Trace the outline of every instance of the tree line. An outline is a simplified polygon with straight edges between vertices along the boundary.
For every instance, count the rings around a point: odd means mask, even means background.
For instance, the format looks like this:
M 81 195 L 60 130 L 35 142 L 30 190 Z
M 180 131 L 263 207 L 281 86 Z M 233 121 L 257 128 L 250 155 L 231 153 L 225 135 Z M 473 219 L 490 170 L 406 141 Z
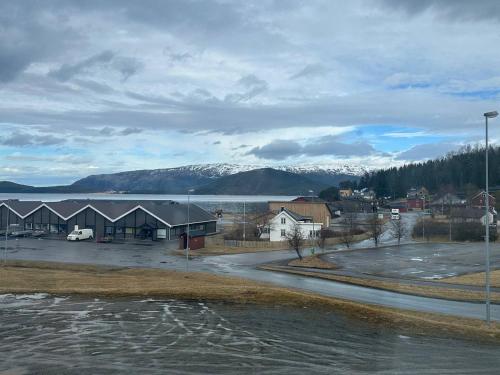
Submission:
M 359 181 L 359 187 L 373 188 L 378 196 L 389 196 L 394 198 L 405 197 L 408 190 L 413 187 L 425 186 L 431 193 L 448 192 L 462 192 L 466 194 L 484 187 L 485 175 L 485 151 L 484 147 L 468 145 L 455 152 L 449 153 L 444 157 L 433 160 L 380 170 L 365 174 Z M 489 172 L 490 186 L 500 185 L 500 147 L 489 147 Z

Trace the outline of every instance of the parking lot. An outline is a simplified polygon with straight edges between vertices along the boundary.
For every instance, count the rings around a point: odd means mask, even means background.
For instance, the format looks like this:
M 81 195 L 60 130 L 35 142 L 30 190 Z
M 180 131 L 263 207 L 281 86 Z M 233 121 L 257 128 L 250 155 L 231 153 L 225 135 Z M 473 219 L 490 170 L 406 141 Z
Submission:
M 368 249 L 361 249 L 346 251 L 325 255 L 323 259 L 331 261 L 338 265 L 341 271 L 351 274 L 369 275 L 399 278 L 419 279 L 430 280 L 476 272 L 485 271 L 485 245 L 481 242 L 476 243 L 445 244 L 427 243 L 416 243 L 404 245 L 383 247 Z M 500 244 L 494 243 L 491 246 L 491 265 L 492 269 L 500 268 Z
M 110 265 L 121 265 L 125 267 L 139 266 L 146 267 L 161 267 L 168 264 L 172 265 L 179 261 L 180 257 L 172 255 L 172 251 L 177 248 L 178 241 L 159 241 L 141 240 L 121 243 L 97 243 L 91 240 L 79 241 L 71 241 L 41 238 L 15 238 L 7 240 L 7 259 L 49 261 Z M 3 260 L 5 242 L 1 240 L 0 251 Z

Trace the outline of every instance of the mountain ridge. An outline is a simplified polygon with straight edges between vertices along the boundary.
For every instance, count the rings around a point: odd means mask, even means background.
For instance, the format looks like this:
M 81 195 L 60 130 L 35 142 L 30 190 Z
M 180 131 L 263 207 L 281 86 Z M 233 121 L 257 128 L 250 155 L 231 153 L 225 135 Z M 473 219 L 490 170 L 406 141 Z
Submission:
M 336 185 L 341 181 L 351 179 L 357 180 L 360 178 L 359 169 L 336 165 L 332 166 L 307 165 L 292 166 L 265 167 L 254 165 L 245 165 L 222 163 L 213 164 L 195 164 L 178 167 L 117 172 L 115 173 L 90 175 L 80 179 L 69 185 L 49 187 L 37 187 L 7 182 L 0 183 L 0 192 L 19 193 L 23 192 L 88 193 L 109 192 L 130 193 L 167 194 L 181 194 L 192 188 L 222 194 L 213 190 L 214 182 L 225 177 L 223 191 L 232 191 L 236 194 L 245 194 L 230 188 L 231 181 L 248 194 L 265 194 L 264 191 L 270 194 L 283 194 L 290 191 L 290 187 L 277 181 L 281 176 L 289 185 L 294 186 L 309 184 L 312 188 L 326 187 Z M 267 185 L 257 180 L 253 181 L 255 186 L 253 190 L 246 189 L 240 181 L 239 174 L 267 169 L 267 173 L 256 173 L 254 178 L 261 179 L 265 178 L 273 180 L 273 185 L 276 190 L 269 190 Z

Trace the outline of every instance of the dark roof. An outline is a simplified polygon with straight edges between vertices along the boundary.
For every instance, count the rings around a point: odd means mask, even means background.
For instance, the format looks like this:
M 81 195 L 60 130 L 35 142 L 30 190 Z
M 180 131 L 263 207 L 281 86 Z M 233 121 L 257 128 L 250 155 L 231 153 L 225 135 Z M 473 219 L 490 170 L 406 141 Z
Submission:
M 285 208 L 284 208 L 279 212 L 283 211 L 285 212 L 293 218 L 294 220 L 299 221 L 305 221 L 312 220 L 312 217 L 310 216 L 304 216 L 294 212 Z
M 169 200 L 65 200 L 57 202 L 47 202 L 45 205 L 57 213 L 64 218 L 69 218 L 85 207 L 89 205 L 112 221 L 115 221 L 122 216 L 134 210 L 141 207 L 162 221 L 172 226 L 183 225 L 188 222 L 187 215 L 187 204 L 182 204 Z M 41 201 L 23 201 L 11 200 L 2 202 L 7 204 L 22 216 L 24 216 L 43 204 Z M 212 221 L 216 221 L 215 217 L 195 204 L 190 204 L 189 211 L 189 223 L 196 223 Z
M 325 203 L 326 201 L 318 197 L 314 196 L 315 197 L 307 196 L 301 196 L 292 200 L 292 202 L 304 202 L 321 203 Z
M 22 216 L 24 216 L 34 210 L 42 204 L 42 202 L 40 201 L 21 201 L 16 199 L 13 199 L 9 200 L 4 200 L 0 202 L 8 205 L 12 210 L 16 212 Z
M 87 204 L 81 201 L 67 200 L 56 202 L 47 202 L 44 204 L 64 218 L 71 216 L 76 212 L 80 210 Z

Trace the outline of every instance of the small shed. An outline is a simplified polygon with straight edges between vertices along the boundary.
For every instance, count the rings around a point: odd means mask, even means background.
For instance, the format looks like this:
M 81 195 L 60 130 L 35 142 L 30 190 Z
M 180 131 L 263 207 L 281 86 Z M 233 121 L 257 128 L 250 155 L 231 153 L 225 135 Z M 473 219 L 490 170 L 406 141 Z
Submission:
M 202 231 L 190 231 L 189 234 L 189 246 L 190 250 L 196 250 L 205 247 L 205 233 Z M 187 233 L 185 232 L 179 236 L 179 249 L 186 249 L 187 247 Z

